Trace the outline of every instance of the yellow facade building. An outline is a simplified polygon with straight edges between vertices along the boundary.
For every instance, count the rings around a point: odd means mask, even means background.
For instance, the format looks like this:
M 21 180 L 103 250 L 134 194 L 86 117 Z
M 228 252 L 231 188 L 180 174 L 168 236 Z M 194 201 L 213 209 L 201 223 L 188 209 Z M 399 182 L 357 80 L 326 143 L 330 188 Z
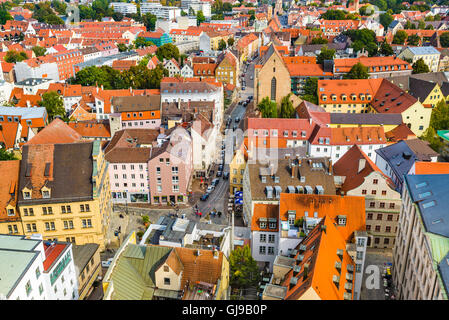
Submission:
M 226 51 L 225 53 L 218 57 L 217 66 L 215 70 L 215 76 L 218 81 L 227 84 L 237 85 L 238 78 L 239 72 L 239 64 L 237 59 L 232 52 Z
M 68 241 L 81 245 L 88 243 L 97 243 L 103 251 L 105 246 L 104 238 L 111 209 L 109 183 L 106 161 L 104 161 L 99 141 L 93 142 L 84 142 L 57 144 L 33 144 L 24 146 L 20 173 L 18 205 L 25 235 L 36 233 L 42 234 L 44 240 L 51 240 Z
M 243 149 L 244 147 L 243 143 L 241 148 L 236 150 L 234 157 L 229 165 L 230 173 L 229 177 L 230 183 L 230 188 L 229 190 L 230 194 L 234 194 L 237 191 L 243 191 L 243 181 L 244 173 L 246 166 L 246 162 Z
M 19 214 L 17 208 L 18 188 L 20 160 L 11 160 L 9 161 L 0 161 L 0 174 L 1 178 L 0 187 L 0 234 L 23 235 L 23 230 Z

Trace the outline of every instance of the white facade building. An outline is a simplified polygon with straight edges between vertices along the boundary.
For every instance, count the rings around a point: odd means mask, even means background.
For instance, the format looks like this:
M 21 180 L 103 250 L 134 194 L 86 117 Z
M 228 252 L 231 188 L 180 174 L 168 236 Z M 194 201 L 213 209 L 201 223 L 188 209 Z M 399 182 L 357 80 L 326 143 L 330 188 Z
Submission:
M 137 13 L 137 8 L 135 4 L 120 2 L 114 2 L 110 3 L 110 5 L 114 10 L 114 12 L 118 12 L 123 14 L 124 15 L 129 14 L 133 14 Z
M 78 283 L 73 256 L 71 243 L 59 242 L 50 243 L 42 240 L 41 234 L 36 234 L 28 239 L 23 236 L 0 235 L 0 274 L 2 274 L 2 280 L 0 286 L 0 296 L 8 300 L 78 300 Z
M 150 13 L 154 15 L 159 19 L 170 20 L 174 20 L 178 17 L 181 16 L 181 9 L 177 7 L 163 6 L 160 3 L 156 2 L 144 2 L 146 3 L 141 3 L 141 14 L 143 15 L 147 13 Z

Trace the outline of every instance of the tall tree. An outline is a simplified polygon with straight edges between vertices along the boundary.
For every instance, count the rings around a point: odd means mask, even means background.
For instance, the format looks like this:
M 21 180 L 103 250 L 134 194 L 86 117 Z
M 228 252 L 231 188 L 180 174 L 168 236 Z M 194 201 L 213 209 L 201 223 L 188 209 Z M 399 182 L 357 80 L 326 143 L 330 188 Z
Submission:
M 393 38 L 393 39 L 392 43 L 395 44 L 403 45 L 405 41 L 407 38 L 407 34 L 404 30 L 400 30 L 398 31 L 397 31 Z
M 233 37 L 230 37 L 227 42 L 229 47 L 233 46 L 234 42 L 235 41 Z
M 258 105 L 258 109 L 261 113 L 263 118 L 277 118 L 278 116 L 278 111 L 276 102 L 275 102 L 271 100 L 267 97 L 265 97 Z
M 4 25 L 8 20 L 13 20 L 13 18 L 10 14 L 5 7 L 5 4 L 2 4 L 0 7 L 0 25 Z
M 448 130 L 449 128 L 449 107 L 447 103 L 443 100 L 441 100 L 432 111 L 430 122 L 430 126 L 434 128 L 436 130 Z
M 319 55 L 318 55 L 316 60 L 318 64 L 323 64 L 324 60 L 333 60 L 335 54 L 335 50 L 333 49 L 328 49 L 327 46 L 323 46 Z
M 218 50 L 220 50 L 221 51 L 226 49 L 227 44 L 225 40 L 221 39 L 219 42 L 218 46 Z
M 428 66 L 424 61 L 422 58 L 419 58 L 412 66 L 413 70 L 412 73 L 414 74 L 425 73 L 429 73 L 430 71 Z
M 38 46 L 34 46 L 32 49 L 32 50 L 34 53 L 36 57 L 44 56 L 46 53 L 46 48 Z
M 251 251 L 250 246 L 246 245 L 242 248 L 238 247 L 230 253 L 229 263 L 230 273 L 230 283 L 232 287 L 237 288 L 245 288 L 256 285 L 259 281 L 260 276 L 259 273 L 259 269 L 257 263 L 251 255 Z
M 205 17 L 202 11 L 200 10 L 196 12 L 198 13 L 196 15 L 197 21 L 197 26 L 200 26 L 201 23 L 205 21 Z
M 320 37 L 316 37 L 312 39 L 311 44 L 327 44 L 328 42 L 328 40 L 324 38 Z
M 282 98 L 279 113 L 279 118 L 294 118 L 296 113 L 296 110 L 294 109 L 292 101 L 290 99 L 291 93 L 286 96 Z
M 407 39 L 407 44 L 413 46 L 418 46 L 421 39 L 420 38 L 417 34 L 412 34 L 414 35 L 410 35 Z
M 39 103 L 40 107 L 45 107 L 50 120 L 52 120 L 57 116 L 65 117 L 65 110 L 63 104 L 63 100 L 61 96 L 55 91 L 49 91 L 51 92 L 47 92 L 42 95 L 42 99 Z
M 318 104 L 318 92 L 317 94 L 318 88 L 318 78 L 310 77 L 308 78 L 307 78 L 303 87 L 304 93 L 305 94 L 301 97 L 305 100 L 311 102 L 315 104 Z
M 152 31 L 156 30 L 155 29 L 157 18 L 154 14 L 148 13 L 146 13 L 146 14 L 142 16 L 142 21 L 147 29 Z
M 440 42 L 441 46 L 445 48 L 449 47 L 449 32 L 443 32 L 440 36 Z
M 179 58 L 179 50 L 177 46 L 170 43 L 168 43 L 161 46 L 157 49 L 156 54 L 159 60 L 163 62 L 163 58 L 168 60 L 173 58 L 176 60 L 180 59 Z
M 385 41 L 383 42 L 382 43 L 380 49 L 380 53 L 386 56 L 390 56 L 394 54 L 394 52 L 390 44 L 389 44 Z
M 359 62 L 353 66 L 349 72 L 345 75 L 344 74 L 344 79 L 368 79 L 369 77 L 368 68 Z
M 384 13 L 379 15 L 379 21 L 385 29 L 386 30 L 393 20 L 394 20 L 392 15 L 388 13 Z

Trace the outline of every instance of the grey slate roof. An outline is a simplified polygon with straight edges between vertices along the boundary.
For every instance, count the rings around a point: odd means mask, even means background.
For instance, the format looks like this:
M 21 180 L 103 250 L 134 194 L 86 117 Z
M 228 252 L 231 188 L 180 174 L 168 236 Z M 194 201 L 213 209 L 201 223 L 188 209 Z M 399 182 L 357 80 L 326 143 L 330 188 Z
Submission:
M 72 244 L 72 251 L 75 265 L 78 271 L 77 275 L 83 271 L 86 266 L 95 254 L 97 251 L 99 247 L 99 245 L 94 243 L 88 243 L 84 245 L 76 245 Z
M 403 180 L 403 176 L 408 173 L 410 169 L 417 160 L 416 156 L 406 143 L 403 141 L 398 141 L 400 142 L 378 149 L 374 151 L 385 160 L 390 166 L 392 170 L 397 177 L 401 183 Z M 406 159 L 408 154 L 410 157 Z
M 375 124 L 392 125 L 400 125 L 402 122 L 402 114 L 386 114 L 378 113 L 380 114 L 370 113 L 363 114 L 353 113 L 348 114 L 338 113 L 330 113 L 330 119 L 331 123 L 346 124 L 370 124 L 377 125 Z
M 436 174 L 434 175 L 408 175 L 405 177 L 410 195 L 413 202 L 419 207 L 424 226 L 426 231 L 435 234 L 448 238 L 449 236 L 449 210 L 446 209 L 449 207 L 449 197 L 446 197 L 449 193 L 448 175 L 440 174 Z
M 407 92 L 416 98 L 420 100 L 419 101 L 423 102 L 432 91 L 435 88 L 436 84 L 431 82 L 419 79 L 414 78 L 410 78 L 409 81 L 409 92 Z

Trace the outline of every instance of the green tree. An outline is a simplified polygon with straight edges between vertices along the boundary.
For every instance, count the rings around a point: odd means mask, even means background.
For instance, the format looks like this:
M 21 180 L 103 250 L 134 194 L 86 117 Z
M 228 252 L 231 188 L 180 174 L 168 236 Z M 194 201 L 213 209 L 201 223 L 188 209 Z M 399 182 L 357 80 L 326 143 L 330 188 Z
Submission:
M 148 30 L 154 31 L 155 29 L 157 18 L 154 14 L 148 13 L 146 13 L 146 14 L 142 16 L 142 22 Z
M 410 35 L 407 39 L 407 44 L 413 46 L 418 46 L 421 39 L 420 38 L 417 34 L 412 34 L 414 35 Z
M 324 13 L 321 15 L 321 19 L 330 20 L 347 20 L 348 18 L 347 19 L 348 12 L 341 10 L 335 10 L 332 9 L 328 10 Z
M 344 75 L 344 79 L 368 79 L 369 77 L 368 68 L 359 62 L 358 63 L 354 65 L 348 73 Z
M 0 24 L 3 25 L 9 20 L 13 20 L 13 18 L 10 14 L 5 7 L 5 4 L 2 4 L 0 8 Z
M 28 59 L 28 57 L 26 53 L 22 51 L 21 52 L 17 52 L 17 51 L 12 50 L 7 52 L 4 58 L 5 61 L 9 63 L 13 63 L 20 62 L 24 60 Z
M 428 30 L 434 30 L 434 29 L 433 25 L 430 24 L 426 26 L 425 29 Z
M 324 38 L 320 37 L 316 37 L 312 39 L 311 44 L 327 44 L 328 42 L 328 40 Z
M 271 100 L 267 97 L 266 97 L 258 104 L 257 108 L 261 113 L 263 118 L 277 118 L 278 114 L 277 106 L 276 102 L 275 102 Z
M 45 107 L 50 121 L 54 119 L 57 116 L 65 117 L 65 110 L 63 104 L 63 99 L 61 95 L 60 95 L 55 91 L 49 91 L 51 92 L 47 92 L 42 95 L 42 99 L 39 103 L 40 107 Z
M 170 43 L 168 43 L 161 46 L 157 49 L 156 54 L 159 60 L 163 62 L 163 58 L 168 60 L 173 58 L 176 60 L 180 59 L 179 58 L 179 50 L 177 46 Z
M 379 21 L 385 29 L 386 30 L 393 20 L 394 20 L 392 15 L 388 13 L 384 13 L 379 15 Z
M 229 263 L 230 273 L 230 283 L 233 288 L 245 288 L 257 285 L 260 279 L 259 270 L 257 263 L 251 255 L 251 251 L 250 246 L 246 245 L 242 248 L 238 247 L 230 253 Z
M 134 40 L 134 45 L 137 49 L 138 48 L 146 47 L 154 45 L 154 43 L 142 37 L 137 37 L 135 41 Z
M 235 41 L 233 37 L 230 37 L 227 42 L 229 47 L 233 46 L 233 45 Z
M 372 30 L 364 29 L 358 30 L 348 30 L 343 33 L 350 37 L 352 42 L 353 42 L 351 46 L 354 50 L 356 52 L 360 51 L 364 49 L 364 50 L 368 51 L 369 56 L 373 56 L 377 54 L 378 48 L 377 44 L 376 35 Z
M 196 14 L 197 22 L 197 26 L 198 26 L 203 22 L 205 21 L 205 17 L 202 11 L 200 10 L 198 10 Z
M 438 102 L 436 106 L 432 111 L 430 122 L 430 126 L 436 130 L 448 130 L 449 128 L 449 107 L 447 103 L 442 99 L 440 102 Z
M 449 32 L 443 32 L 440 36 L 440 42 L 441 46 L 445 48 L 449 47 Z
M 441 152 L 442 148 L 443 148 L 444 144 L 441 140 L 437 134 L 436 130 L 431 126 L 429 126 L 426 131 L 425 131 L 421 137 L 421 139 L 425 140 L 429 143 L 431 148 L 437 152 Z
M 226 49 L 227 44 L 225 40 L 221 39 L 219 42 L 218 46 L 218 50 L 220 50 L 221 51 Z
M 383 42 L 382 43 L 380 49 L 380 53 L 386 56 L 390 56 L 394 54 L 394 52 L 390 44 L 389 44 L 385 41 Z
M 411 21 L 409 20 L 408 19 L 404 25 L 404 29 L 411 29 Z
M 296 113 L 296 110 L 294 109 L 292 101 L 290 99 L 291 93 L 286 96 L 282 98 L 279 113 L 279 118 L 294 118 Z
M 18 160 L 15 156 L 13 152 L 9 152 L 4 149 L 5 148 L 0 148 L 0 161 L 14 160 Z
M 303 99 L 315 104 L 318 104 L 318 97 L 317 93 L 318 89 L 318 78 L 310 77 L 308 78 L 307 78 L 303 87 L 304 93 L 302 97 Z
M 123 20 L 124 16 L 122 13 L 118 12 L 114 12 L 112 15 L 112 18 L 115 19 L 113 20 L 117 22 Z
M 61 15 L 65 15 L 66 13 L 67 4 L 63 1 L 54 0 L 52 1 L 51 2 L 51 6 L 57 13 Z
M 393 39 L 392 43 L 395 44 L 403 45 L 405 41 L 407 38 L 407 34 L 404 30 L 400 30 L 398 31 L 397 31 L 393 38 Z
M 425 29 L 426 25 L 424 21 L 425 20 L 419 20 L 418 25 L 418 29 Z
M 333 60 L 335 54 L 335 50 L 333 49 L 328 49 L 327 46 L 323 46 L 319 55 L 318 55 L 316 60 L 318 64 L 323 64 L 324 60 Z
M 419 58 L 412 66 L 413 70 L 412 73 L 414 74 L 425 73 L 429 73 L 430 71 L 428 66 L 424 61 L 422 58 Z
M 36 57 L 44 56 L 46 53 L 46 48 L 38 46 L 34 46 L 32 49 L 32 50 L 34 53 Z
M 118 50 L 119 48 L 119 52 L 123 52 L 128 50 L 128 48 L 125 44 L 121 43 L 119 43 L 118 45 L 117 43 Z

